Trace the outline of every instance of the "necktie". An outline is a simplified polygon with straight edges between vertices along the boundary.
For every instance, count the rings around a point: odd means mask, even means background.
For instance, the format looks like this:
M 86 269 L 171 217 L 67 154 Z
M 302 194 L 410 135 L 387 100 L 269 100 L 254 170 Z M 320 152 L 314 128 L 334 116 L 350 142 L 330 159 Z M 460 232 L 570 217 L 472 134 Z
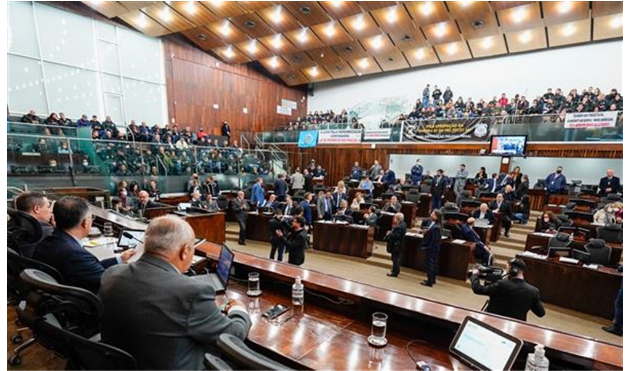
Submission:
M 329 211 L 328 199 L 326 197 L 325 202 L 325 212 L 328 213 Z
M 290 208 L 288 205 L 285 210 L 285 214 L 284 212 L 285 215 L 290 215 L 289 210 L 290 212 Z

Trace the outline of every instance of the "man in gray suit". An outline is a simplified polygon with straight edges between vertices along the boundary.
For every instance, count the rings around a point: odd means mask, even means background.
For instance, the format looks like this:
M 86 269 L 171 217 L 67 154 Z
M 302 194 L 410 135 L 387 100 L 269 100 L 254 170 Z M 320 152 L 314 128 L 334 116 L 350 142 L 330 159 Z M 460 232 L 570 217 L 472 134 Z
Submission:
M 251 325 L 251 320 L 244 306 L 237 301 L 229 300 L 223 315 L 215 303 L 215 291 L 206 281 L 181 274 L 189 269 L 194 253 L 194 232 L 187 222 L 175 216 L 163 216 L 153 220 L 146 231 L 144 238 L 144 254 L 138 261 L 131 264 L 112 267 L 103 275 L 99 294 L 104 307 L 102 338 L 104 342 L 120 348 L 134 356 L 140 369 L 204 369 L 203 362 L 204 354 L 214 349 L 218 336 L 223 333 L 230 333 L 242 339 L 246 337 Z

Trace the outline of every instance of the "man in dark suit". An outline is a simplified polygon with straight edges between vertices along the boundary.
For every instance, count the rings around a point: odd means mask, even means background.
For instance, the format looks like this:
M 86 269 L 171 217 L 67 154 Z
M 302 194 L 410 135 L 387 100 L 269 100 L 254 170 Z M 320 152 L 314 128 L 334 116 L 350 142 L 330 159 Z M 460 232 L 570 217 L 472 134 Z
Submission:
M 238 243 L 245 246 L 246 232 L 247 211 L 249 211 L 249 206 L 247 202 L 244 197 L 244 191 L 239 191 L 236 198 L 232 202 L 232 208 L 235 214 L 235 218 L 239 226 L 239 234 Z
M 507 268 L 509 273 L 508 278 L 497 281 L 488 285 L 481 285 L 479 278 L 479 270 L 474 269 L 470 278 L 472 289 L 475 294 L 489 296 L 489 302 L 485 312 L 513 318 L 524 321 L 527 319 L 527 312 L 530 310 L 539 317 L 545 316 L 545 310 L 541 301 L 539 290 L 535 287 L 525 282 L 523 274 L 525 270 L 525 263 L 520 259 L 512 259 L 508 264 Z
M 288 186 L 287 182 L 285 180 L 285 175 L 283 174 L 278 174 L 276 181 L 274 183 L 274 194 L 276 195 L 278 203 L 279 202 L 283 202 L 285 199 L 287 194 Z
M 388 190 L 389 189 L 397 183 L 396 176 L 393 170 L 389 168 L 386 171 L 382 177 L 381 181 L 383 182 L 386 190 Z
M 206 204 L 201 200 L 201 196 L 200 192 L 196 190 L 191 194 L 191 198 L 190 203 L 192 207 L 199 208 L 206 208 Z
M 38 243 L 53 233 L 54 229 L 54 221 L 52 211 L 51 203 L 44 194 L 36 192 L 22 192 L 15 200 L 15 206 L 17 210 L 25 212 L 37 219 L 41 227 L 42 233 L 40 240 L 30 244 L 24 244 L 20 246 L 20 253 L 24 256 L 29 258 L 32 257 Z
M 488 224 L 492 225 L 496 223 L 496 219 L 492 211 L 489 209 L 488 204 L 484 203 L 482 203 L 479 208 L 479 209 L 474 210 L 472 214 L 472 217 L 476 219 L 486 219 L 488 220 Z
M 262 200 L 262 202 L 257 206 L 260 208 L 264 208 L 273 210 L 279 208 L 279 203 L 275 194 L 271 194 L 268 200 Z
M 312 219 L 313 214 L 312 213 L 312 205 L 311 207 L 312 194 L 308 192 L 306 192 L 304 196 L 304 200 L 300 203 L 305 221 L 305 225 L 311 228 L 313 220 Z M 285 210 L 286 212 L 286 207 Z
M 620 192 L 621 187 L 619 178 L 614 176 L 614 170 L 609 168 L 606 172 L 606 177 L 601 178 L 599 184 L 599 197 L 605 197 L 609 194 L 614 194 Z
M 491 178 L 485 180 L 483 184 L 483 185 L 480 186 L 480 190 L 484 192 L 489 192 L 489 193 L 497 191 L 496 190 L 498 185 L 497 180 L 498 173 L 493 173 L 491 177 Z
M 351 216 L 353 212 L 351 208 L 349 206 L 347 200 L 342 199 L 340 202 L 339 207 L 336 212 L 335 215 L 340 215 Z
M 146 191 L 140 191 L 139 194 L 139 203 L 136 207 L 135 209 L 135 213 L 143 217 L 145 217 L 145 213 L 147 209 L 156 208 L 158 207 L 158 204 L 154 202 L 149 199 L 149 193 Z
M 504 235 L 509 238 L 509 231 L 512 225 L 512 208 L 510 203 L 504 200 L 504 196 L 503 193 L 498 193 L 495 200 L 489 204 L 489 208 L 495 213 L 501 214 L 502 225 L 504 228 Z
M 401 256 L 404 246 L 405 240 L 405 236 L 407 228 L 404 222 L 404 215 L 401 213 L 397 213 L 393 216 L 392 229 L 387 234 L 384 239 L 387 241 L 387 252 L 391 253 L 392 263 L 392 267 L 391 272 L 387 273 L 387 276 L 396 277 L 400 274 L 400 264 Z
M 433 210 L 440 209 L 442 202 L 442 198 L 447 187 L 447 183 L 446 179 L 443 175 L 443 169 L 437 169 L 437 175 L 432 183 L 432 187 L 431 191 L 432 197 L 432 205 L 431 209 Z
M 343 190 L 345 189 L 341 189 L 337 188 L 332 194 L 332 198 L 333 210 L 334 214 L 338 209 L 342 200 L 347 200 L 348 198 L 348 194 Z
M 474 254 L 474 256 L 478 259 L 485 265 L 491 265 L 491 260 L 492 255 L 489 248 L 488 248 L 474 229 L 475 218 L 471 217 L 467 219 L 466 223 L 460 225 L 461 234 L 462 238 L 468 241 L 476 243 L 476 248 Z
M 270 259 L 274 259 L 277 251 L 277 260 L 282 262 L 285 248 L 285 245 L 281 237 L 278 237 L 276 231 L 279 230 L 284 234 L 286 229 L 283 223 L 283 215 L 281 209 L 276 209 L 273 217 L 269 221 L 269 228 L 271 249 L 270 252 Z
M 283 206 L 281 210 L 283 215 L 287 216 L 291 216 L 294 215 L 296 207 L 295 206 L 291 197 L 290 196 L 286 196 L 285 204 Z
M 100 261 L 83 247 L 80 241 L 88 236 L 92 225 L 92 215 L 89 209 L 89 204 L 85 199 L 73 196 L 68 196 L 62 198 L 55 203 L 53 211 L 56 228 L 52 234 L 46 238 L 36 247 L 33 258 L 56 268 L 63 277 L 67 284 L 84 288 L 96 294 L 100 287 L 100 279 L 106 268 L 119 263 L 125 263 L 136 252 L 131 248 L 120 255 Z
M 392 196 L 390 200 L 386 203 L 382 209 L 382 211 L 390 213 L 397 213 L 401 211 L 401 204 L 398 200 L 396 196 Z
M 136 359 L 139 369 L 203 369 L 204 354 L 214 352 L 219 334 L 227 333 L 245 339 L 252 323 L 244 305 L 234 299 L 227 300 L 223 315 L 215 302 L 215 291 L 202 276 L 188 277 L 180 273 L 188 271 L 194 254 L 194 232 L 187 222 L 174 216 L 163 216 L 152 221 L 146 231 L 144 253 L 139 260 L 127 266 L 115 266 L 104 274 L 99 295 L 103 304 L 102 341 L 129 352 Z
M 308 239 L 306 230 L 303 228 L 306 222 L 303 217 L 294 217 L 291 223 L 292 232 L 287 239 L 281 230 L 276 230 L 277 237 L 282 239 L 283 242 L 286 246 L 286 250 L 289 255 L 288 260 L 288 264 L 293 264 L 298 266 L 304 263 L 305 259 L 305 251 L 308 246 Z

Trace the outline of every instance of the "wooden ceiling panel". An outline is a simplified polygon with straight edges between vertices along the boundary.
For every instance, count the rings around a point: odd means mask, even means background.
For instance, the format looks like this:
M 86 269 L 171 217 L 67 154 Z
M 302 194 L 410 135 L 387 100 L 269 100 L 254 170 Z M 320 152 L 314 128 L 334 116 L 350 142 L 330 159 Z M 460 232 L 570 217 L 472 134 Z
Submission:
M 108 18 L 113 18 L 121 15 L 128 12 L 130 10 L 124 6 L 120 3 L 115 1 L 84 1 L 83 3 L 91 8 L 96 11 L 102 14 Z
M 455 22 L 451 21 L 446 22 L 442 22 L 421 27 L 429 43 L 435 45 L 443 44 L 453 42 L 461 41 L 462 39 Z
M 623 1 L 592 1 L 592 18 L 598 17 L 617 14 L 623 14 Z
M 324 66 L 329 65 L 335 65 L 342 62 L 342 60 L 336 52 L 330 47 L 320 48 L 321 49 L 310 50 L 306 52 L 310 57 L 312 59 L 320 65 Z
M 253 13 L 248 13 L 232 18 L 230 21 L 240 29 L 244 31 L 249 36 L 253 38 L 258 38 L 274 34 L 275 33 L 257 14 Z
M 343 27 L 338 21 L 331 21 L 331 22 L 314 26 L 313 25 L 312 29 L 325 45 L 332 45 L 344 43 L 351 41 L 352 39 L 347 32 Z
M 373 17 L 383 31 L 388 33 L 395 32 L 410 32 L 410 30 L 414 28 L 409 15 L 403 5 L 397 5 L 388 8 L 384 8 L 373 11 L 371 13 Z
M 257 40 L 251 40 L 242 43 L 236 44 L 237 49 L 242 52 L 252 60 L 256 60 L 260 59 L 267 58 L 274 54 L 269 50 Z
M 341 19 L 340 22 L 346 29 L 353 39 L 363 38 L 379 34 L 380 31 L 377 25 L 369 13 L 362 13 L 353 16 Z
M 144 13 L 139 10 L 134 10 L 121 15 L 118 17 L 136 29 L 145 34 L 152 37 L 156 37 L 164 35 L 171 33 L 171 31 L 164 27 Z
M 369 54 L 374 55 L 383 55 L 387 54 L 392 51 L 396 50 L 395 46 L 389 37 L 385 34 L 382 34 L 360 40 L 361 44 Z
M 294 71 L 285 72 L 278 75 L 287 85 L 292 86 L 300 85 L 308 83 L 308 81 L 304 75 L 299 71 L 294 70 Z
M 273 56 L 273 57 L 262 59 L 259 61 L 269 73 L 278 74 L 290 71 L 294 68 L 286 62 L 282 57 L 278 56 Z
M 450 14 L 454 19 L 461 20 L 471 21 L 473 20 L 480 19 L 487 14 L 491 14 L 491 12 L 487 1 L 447 1 L 446 3 L 449 8 Z
M 237 1 L 237 4 L 246 11 L 249 12 L 253 12 L 266 8 L 271 7 L 275 4 L 274 3 L 273 1 Z
M 411 50 L 416 48 L 427 44 L 427 42 L 421 31 L 417 27 L 410 33 L 405 33 L 389 34 L 393 42 L 397 47 L 398 49 L 403 51 L 407 50 Z
M 172 7 L 179 13 L 192 23 L 199 27 L 207 25 L 220 19 L 213 13 L 205 7 L 199 2 L 189 1 L 172 1 L 168 3 Z
M 323 67 L 319 66 L 313 66 L 308 68 L 303 69 L 302 72 L 310 82 L 314 83 L 315 82 L 327 81 L 332 79 L 332 77 Z
M 231 45 L 227 46 L 213 49 L 212 50 L 215 54 L 219 56 L 220 59 L 227 63 L 245 63 L 251 61 L 244 53 Z
M 307 28 L 304 28 L 292 31 L 285 34 L 286 38 L 294 45 L 300 50 L 306 50 L 318 48 L 326 46 L 324 44 L 311 29 Z
M 286 37 L 281 34 L 276 34 L 276 35 L 264 37 L 259 39 L 259 40 L 266 48 L 270 50 L 275 54 L 284 54 L 293 53 L 299 51 L 299 49 L 289 41 Z
M 351 60 L 366 57 L 368 54 L 362 46 L 358 41 L 353 41 L 353 42 L 337 45 L 332 46 L 332 48 L 339 56 L 345 60 Z
M 238 5 L 238 2 L 234 1 L 201 1 L 202 4 L 221 19 L 235 17 L 246 12 L 243 8 Z
M 158 2 L 152 1 L 120 1 L 119 3 L 121 4 L 129 10 L 134 10 L 141 9 L 150 6 Z
M 219 20 L 221 21 L 213 22 L 206 27 L 212 32 L 219 37 L 226 43 L 232 44 L 242 42 L 249 39 L 247 35 L 241 30 L 233 24 L 228 20 Z
M 493 36 L 489 36 L 482 38 L 468 40 L 469 45 L 472 53 L 475 58 L 488 57 L 490 56 L 506 54 L 507 52 L 506 44 L 502 35 L 495 35 Z
M 429 1 L 418 1 L 416 2 L 407 2 L 404 4 L 411 16 L 414 22 L 417 26 L 421 26 L 448 21 L 451 20 L 443 2 Z
M 352 1 L 320 1 L 321 5 L 325 11 L 329 14 L 332 19 L 338 19 L 352 16 L 363 12 L 360 7 L 356 2 Z
M 397 5 L 397 1 L 360 1 L 359 3 L 363 10 L 367 11 L 371 11 L 382 8 L 386 8 L 392 6 Z
M 491 13 L 487 13 L 478 19 L 459 19 L 457 22 L 463 36 L 466 40 L 481 38 L 494 35 L 499 35 L 500 33 L 495 16 Z
M 589 17 L 590 8 L 588 1 L 544 1 L 542 5 L 544 20 L 544 24 L 548 26 L 586 19 Z
M 512 32 L 534 28 L 543 26 L 543 21 L 540 15 L 540 8 L 538 2 L 532 2 L 532 3 L 525 5 L 507 9 L 498 12 L 498 18 L 500 22 L 501 30 L 504 32 Z
M 432 47 L 421 47 L 412 50 L 408 50 L 403 52 L 404 55 L 409 63 L 411 67 L 418 67 L 435 64 L 439 64 L 438 58 Z
M 182 34 L 205 51 L 219 47 L 224 45 L 223 41 L 218 37 L 211 32 L 205 27 L 197 27 L 195 28 L 189 29 L 182 32 Z
M 616 38 L 623 38 L 623 14 L 610 15 L 606 16 L 598 17 L 593 20 L 594 24 L 593 29 L 593 40 L 602 40 Z
M 505 34 L 510 53 L 514 53 L 532 50 L 545 49 L 547 46 L 545 31 L 544 27 L 537 27 L 539 28 L 509 33 Z
M 591 19 L 586 19 L 584 20 L 555 25 L 548 27 L 549 43 L 550 46 L 559 46 L 575 44 L 591 41 Z
M 338 79 L 356 76 L 356 74 L 349 64 L 346 62 L 341 62 L 331 65 L 324 66 L 326 69 L 334 79 Z
M 407 61 L 402 52 L 398 50 L 396 50 L 389 53 L 378 55 L 374 57 L 384 72 L 409 68 L 410 66 Z
M 174 32 L 180 32 L 195 27 L 195 25 L 190 22 L 176 11 L 165 3 L 158 3 L 142 9 L 143 12 L 171 31 Z
M 294 30 L 301 28 L 300 24 L 292 14 L 285 8 L 281 5 L 277 5 L 272 7 L 259 10 L 258 13 L 259 17 L 263 19 L 275 32 L 282 33 Z
M 472 58 L 471 54 L 467 46 L 466 42 L 461 41 L 459 42 L 450 43 L 442 45 L 437 45 L 433 48 L 435 48 L 440 59 L 442 63 L 453 62 Z
M 516 7 L 526 5 L 532 3 L 531 1 L 491 1 L 490 4 L 493 10 L 495 11 L 499 11 Z
M 365 75 L 369 74 L 378 73 L 382 71 L 377 63 L 374 58 L 370 57 L 366 57 L 348 61 L 350 65 L 357 75 Z
M 331 21 L 331 19 L 319 4 L 318 2 L 312 1 L 295 1 L 293 2 L 283 2 L 283 6 L 288 9 L 291 14 L 304 26 L 310 27 L 319 24 Z
M 284 58 L 290 65 L 296 68 L 300 69 L 312 66 L 316 63 L 312 59 L 306 52 L 301 51 L 293 54 L 285 55 Z

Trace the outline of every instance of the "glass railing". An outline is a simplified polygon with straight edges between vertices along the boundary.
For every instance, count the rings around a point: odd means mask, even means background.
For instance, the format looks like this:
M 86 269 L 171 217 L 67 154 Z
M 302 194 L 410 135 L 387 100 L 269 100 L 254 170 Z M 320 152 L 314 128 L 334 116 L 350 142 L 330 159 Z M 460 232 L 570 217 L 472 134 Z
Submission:
M 81 137 L 83 133 L 78 133 L 73 137 L 37 130 L 37 125 L 25 124 L 29 131 L 14 131 L 10 129 L 7 135 L 8 148 L 7 153 L 8 185 L 20 188 L 26 187 L 40 189 L 44 188 L 81 186 L 104 189 L 115 192 L 118 182 L 125 181 L 129 184 L 135 182 L 143 189 L 153 178 L 157 183 L 162 193 L 187 192 L 187 184 L 193 173 L 198 173 L 200 183 L 204 182 L 208 176 L 214 176 L 222 190 L 237 188 L 244 189 L 259 176 L 267 183 L 274 183 L 276 174 L 290 171 L 287 158 L 283 156 L 276 156 L 270 151 L 253 149 L 247 150 L 230 147 L 208 147 L 193 145 L 182 147 L 157 143 L 122 141 L 94 140 Z
M 529 115 L 481 117 L 456 119 L 425 119 L 384 121 L 375 127 L 368 127 L 362 130 L 346 128 L 342 129 L 328 129 L 320 125 L 309 127 L 306 130 L 318 130 L 321 138 L 333 135 L 326 130 L 343 130 L 347 132 L 355 132 L 356 138 L 360 134 L 360 142 L 436 142 L 447 141 L 488 142 L 492 135 L 527 135 L 529 142 L 623 142 L 623 111 L 618 111 L 614 120 L 603 119 L 602 123 L 585 127 L 570 128 L 565 126 L 565 115 Z M 298 142 L 301 130 L 280 130 L 282 131 L 262 132 L 257 134 L 259 139 L 264 143 L 284 144 Z

